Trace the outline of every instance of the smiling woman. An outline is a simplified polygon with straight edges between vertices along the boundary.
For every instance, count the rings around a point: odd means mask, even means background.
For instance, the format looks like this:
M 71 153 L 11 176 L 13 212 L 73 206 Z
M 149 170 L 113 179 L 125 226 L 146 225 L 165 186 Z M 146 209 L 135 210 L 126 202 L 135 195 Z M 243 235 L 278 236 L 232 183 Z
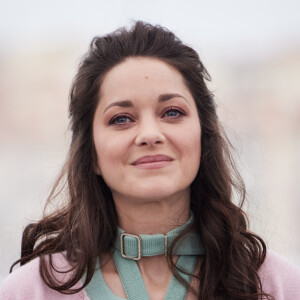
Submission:
M 230 153 L 230 144 L 219 122 L 213 97 L 205 84 L 210 77 L 195 51 L 181 42 L 175 35 L 166 29 L 138 21 L 129 29 L 123 28 L 105 36 L 94 38 L 86 55 L 81 62 L 71 90 L 69 111 L 72 137 L 69 153 L 64 167 L 48 199 L 49 204 L 59 195 L 66 197 L 64 206 L 37 222 L 27 226 L 23 233 L 21 258 L 13 266 L 20 262 L 22 266 L 11 274 L 2 285 L 0 294 L 3 299 L 137 299 L 164 299 L 168 300 L 199 299 L 295 299 L 299 296 L 300 273 L 298 269 L 270 251 L 266 251 L 265 243 L 260 237 L 248 230 L 246 216 L 242 209 L 245 196 L 245 188 Z M 232 200 L 234 192 L 240 196 L 240 206 L 235 205 Z M 61 186 L 67 190 L 63 194 Z
M 162 206 L 165 198 L 173 199 L 177 197 L 179 202 L 186 203 L 189 208 L 190 185 L 196 176 L 199 168 L 201 143 L 200 124 L 195 102 L 184 81 L 183 77 L 178 71 L 162 61 L 152 58 L 129 58 L 113 68 L 104 76 L 100 90 L 100 101 L 95 113 L 93 125 L 93 138 L 97 155 L 98 168 L 104 180 L 111 190 L 116 208 L 127 208 L 129 204 L 124 201 L 132 203 L 132 208 L 127 212 L 133 216 L 141 209 L 140 204 L 145 205 L 145 201 L 152 202 L 155 197 Z M 147 215 L 152 216 L 157 215 L 157 208 L 147 207 Z M 129 99 L 124 102 L 118 99 Z M 132 201 L 136 198 L 136 203 Z

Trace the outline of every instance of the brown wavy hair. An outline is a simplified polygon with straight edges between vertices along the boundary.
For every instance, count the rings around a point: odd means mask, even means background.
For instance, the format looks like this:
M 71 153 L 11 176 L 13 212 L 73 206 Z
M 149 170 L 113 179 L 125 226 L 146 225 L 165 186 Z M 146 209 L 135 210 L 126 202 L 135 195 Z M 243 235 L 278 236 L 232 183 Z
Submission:
M 130 57 L 151 57 L 159 59 L 176 68 L 182 75 L 196 103 L 202 129 L 201 144 L 201 161 L 198 173 L 191 186 L 191 207 L 195 220 L 194 229 L 202 237 L 206 252 L 200 259 L 200 273 L 195 275 L 199 280 L 198 299 L 261 299 L 268 296 L 263 293 L 258 271 L 266 256 L 266 245 L 260 237 L 249 231 L 247 218 L 242 209 L 245 198 L 245 187 L 234 162 L 231 152 L 232 147 L 223 130 L 216 113 L 216 105 L 212 94 L 208 89 L 206 83 L 210 78 L 197 53 L 190 47 L 184 44 L 171 32 L 165 28 L 138 21 L 130 28 L 122 28 L 110 34 L 93 39 L 87 53 L 82 60 L 71 88 L 69 108 L 70 125 L 72 132 L 72 139 L 66 162 L 47 200 L 47 206 L 59 195 L 64 195 L 65 205 L 49 214 L 45 214 L 43 219 L 26 227 L 23 233 L 21 257 L 12 267 L 18 263 L 22 265 L 35 258 L 40 256 L 40 272 L 43 279 L 49 287 L 62 293 L 75 293 L 84 288 L 90 281 L 94 273 L 96 258 L 101 254 L 113 251 L 117 230 L 117 215 L 110 190 L 102 178 L 94 172 L 97 161 L 92 132 L 92 126 L 94 115 L 99 100 L 99 93 L 103 76 L 113 67 Z M 53 274 L 53 265 L 47 263 L 45 256 L 64 251 L 68 260 L 72 266 L 72 275 L 65 283 L 58 282 Z M 189 288 L 188 283 L 183 281 L 169 254 L 168 260 L 171 269 L 183 284 Z M 71 289 L 82 277 L 86 271 L 87 277 L 81 289 Z M 239 206 L 232 203 L 233 195 L 239 195 Z

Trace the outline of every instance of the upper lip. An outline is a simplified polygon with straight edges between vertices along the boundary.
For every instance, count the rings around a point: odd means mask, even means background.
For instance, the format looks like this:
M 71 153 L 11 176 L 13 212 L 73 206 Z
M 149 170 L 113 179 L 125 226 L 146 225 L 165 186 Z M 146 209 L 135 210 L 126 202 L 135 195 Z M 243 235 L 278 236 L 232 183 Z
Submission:
M 139 158 L 132 163 L 132 165 L 136 165 L 144 163 L 149 163 L 163 161 L 170 161 L 174 160 L 170 157 L 166 155 L 160 154 L 156 155 L 149 155 L 143 156 Z

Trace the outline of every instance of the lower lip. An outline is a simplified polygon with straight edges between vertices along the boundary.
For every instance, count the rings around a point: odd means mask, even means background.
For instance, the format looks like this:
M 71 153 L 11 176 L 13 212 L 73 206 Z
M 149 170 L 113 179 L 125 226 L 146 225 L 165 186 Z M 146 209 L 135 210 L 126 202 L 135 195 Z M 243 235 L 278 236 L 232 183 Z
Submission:
M 165 167 L 170 165 L 172 161 L 155 161 L 157 162 L 152 162 L 142 163 L 134 165 L 135 167 L 143 169 L 156 169 Z

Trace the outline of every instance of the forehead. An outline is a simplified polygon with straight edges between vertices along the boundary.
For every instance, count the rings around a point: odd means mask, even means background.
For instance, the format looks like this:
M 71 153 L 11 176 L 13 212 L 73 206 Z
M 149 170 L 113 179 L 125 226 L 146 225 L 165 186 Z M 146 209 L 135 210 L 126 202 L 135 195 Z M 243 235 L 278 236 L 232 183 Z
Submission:
M 100 102 L 108 102 L 111 100 L 119 100 L 127 98 L 134 100 L 134 98 L 147 97 L 155 97 L 160 94 L 167 93 L 180 93 L 186 96 L 190 93 L 186 85 L 183 77 L 179 71 L 165 62 L 155 58 L 136 57 L 134 58 L 129 58 L 112 68 L 103 78 L 100 90 Z

